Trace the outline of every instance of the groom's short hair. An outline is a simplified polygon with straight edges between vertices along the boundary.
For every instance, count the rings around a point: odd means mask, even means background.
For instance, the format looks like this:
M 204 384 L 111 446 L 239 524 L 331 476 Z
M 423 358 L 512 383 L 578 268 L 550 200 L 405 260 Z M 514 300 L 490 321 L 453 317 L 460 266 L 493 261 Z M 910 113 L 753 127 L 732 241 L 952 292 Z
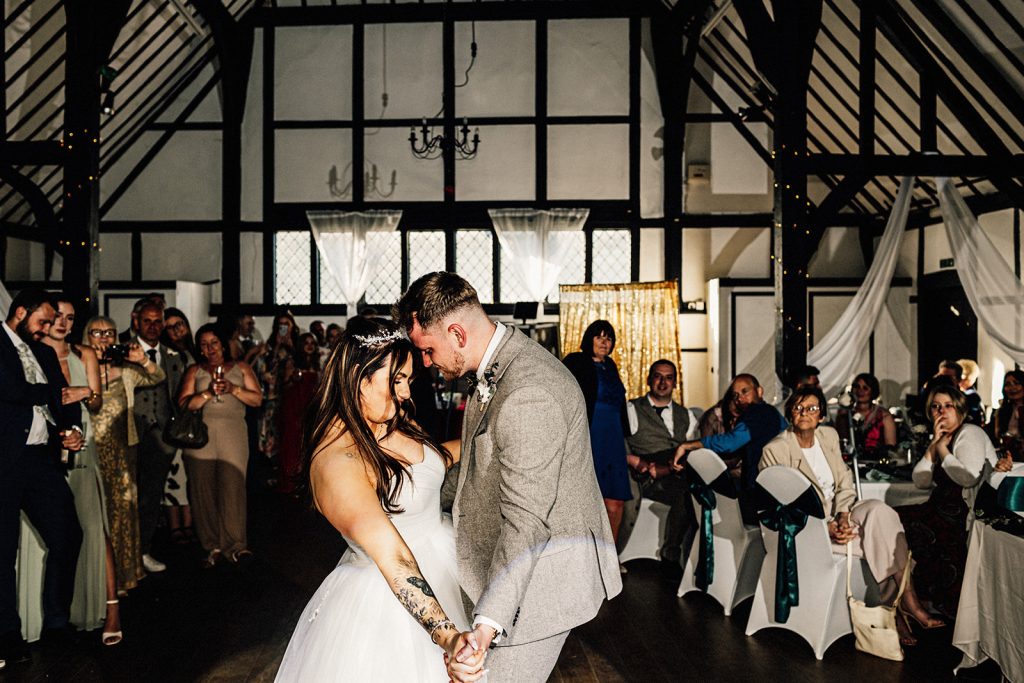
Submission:
M 413 282 L 403 296 L 392 308 L 392 318 L 407 330 L 412 330 L 415 315 L 421 327 L 426 328 L 458 310 L 469 307 L 482 309 L 477 293 L 471 284 L 456 273 L 439 271 L 426 274 Z

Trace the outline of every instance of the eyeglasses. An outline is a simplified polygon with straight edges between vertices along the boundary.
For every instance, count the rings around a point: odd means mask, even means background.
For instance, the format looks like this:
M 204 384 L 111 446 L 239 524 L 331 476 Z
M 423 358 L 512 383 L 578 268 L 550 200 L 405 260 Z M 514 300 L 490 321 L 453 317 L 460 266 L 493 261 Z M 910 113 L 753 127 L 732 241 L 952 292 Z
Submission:
M 812 405 L 798 405 L 794 407 L 794 412 L 801 415 L 805 413 L 812 415 L 816 415 L 821 411 L 821 407 L 816 404 Z
M 116 337 L 117 333 L 115 329 L 106 329 L 102 330 L 98 329 L 94 329 L 89 332 L 89 336 L 96 338 L 101 338 L 103 337 L 112 338 Z
M 169 325 L 165 325 L 166 329 L 173 330 L 177 331 L 187 329 L 186 325 L 183 321 L 179 321 Z
M 930 410 L 935 413 L 943 412 L 946 410 L 955 410 L 955 404 L 947 402 L 942 404 L 938 403 L 932 403 L 930 406 Z

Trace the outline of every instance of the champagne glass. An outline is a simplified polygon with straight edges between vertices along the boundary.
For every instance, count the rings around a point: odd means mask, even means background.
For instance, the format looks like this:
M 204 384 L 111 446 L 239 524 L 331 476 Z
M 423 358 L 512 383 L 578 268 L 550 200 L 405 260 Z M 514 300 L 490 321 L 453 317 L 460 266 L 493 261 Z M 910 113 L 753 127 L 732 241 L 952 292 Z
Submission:
M 214 372 L 214 380 L 218 382 L 224 379 L 224 370 L 222 365 L 218 365 Z M 221 396 L 219 392 L 215 391 L 215 396 L 214 401 L 218 403 L 222 402 Z

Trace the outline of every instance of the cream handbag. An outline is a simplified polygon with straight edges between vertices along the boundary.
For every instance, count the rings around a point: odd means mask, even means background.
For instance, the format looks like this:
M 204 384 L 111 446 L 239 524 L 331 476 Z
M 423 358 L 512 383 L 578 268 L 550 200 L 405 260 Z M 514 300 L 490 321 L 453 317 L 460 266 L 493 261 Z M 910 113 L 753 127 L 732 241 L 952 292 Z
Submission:
M 912 566 L 909 554 L 907 563 L 897 596 L 891 606 L 883 605 L 869 607 L 864 602 L 853 597 L 851 587 L 852 559 L 852 544 L 847 543 L 847 596 L 856 649 L 875 656 L 896 661 L 902 661 L 904 656 L 896 623 L 897 609 L 905 589 Z

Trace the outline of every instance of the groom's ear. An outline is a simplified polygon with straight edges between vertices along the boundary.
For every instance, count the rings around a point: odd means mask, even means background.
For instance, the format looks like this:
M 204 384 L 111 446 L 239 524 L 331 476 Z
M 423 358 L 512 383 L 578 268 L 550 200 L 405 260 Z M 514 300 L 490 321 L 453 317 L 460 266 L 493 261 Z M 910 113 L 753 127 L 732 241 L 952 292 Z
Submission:
M 449 325 L 447 329 L 448 334 L 454 338 L 459 348 L 464 348 L 467 343 L 467 336 L 464 327 L 458 324 L 454 323 Z

